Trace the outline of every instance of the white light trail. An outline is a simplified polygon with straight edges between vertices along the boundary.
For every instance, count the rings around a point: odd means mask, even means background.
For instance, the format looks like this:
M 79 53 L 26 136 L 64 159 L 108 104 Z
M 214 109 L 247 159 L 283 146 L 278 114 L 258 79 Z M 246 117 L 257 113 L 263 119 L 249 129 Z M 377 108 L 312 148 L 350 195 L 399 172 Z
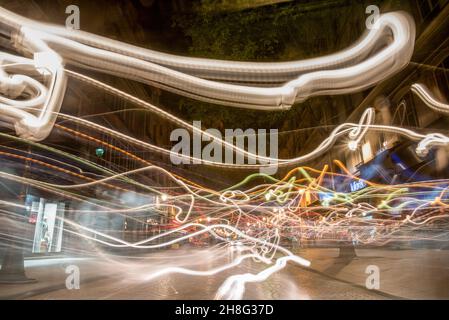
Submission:
M 437 112 L 445 115 L 449 115 L 449 104 L 438 101 L 424 84 L 418 83 L 416 83 L 411 86 L 411 91 L 419 97 L 428 107 Z
M 145 60 L 141 55 L 132 54 L 129 50 L 117 49 L 117 42 L 84 33 L 70 33 L 57 27 L 51 27 L 25 19 L 6 10 L 0 8 L 0 16 L 11 29 L 27 30 L 23 26 L 29 25 L 39 33 L 39 37 L 44 40 L 70 64 L 111 74 L 153 85 L 183 95 L 196 99 L 223 105 L 261 110 L 276 110 L 289 108 L 296 102 L 301 102 L 313 96 L 335 94 L 346 94 L 363 90 L 396 73 L 408 64 L 414 48 L 415 27 L 413 21 L 407 14 L 400 12 L 388 13 L 378 17 L 379 28 L 371 30 L 363 40 L 353 47 L 337 54 L 303 61 L 297 61 L 286 64 L 279 74 L 279 65 L 236 63 L 243 68 L 229 67 L 229 62 L 214 61 L 198 59 L 200 65 L 183 62 L 183 66 L 204 68 L 200 72 L 211 69 L 207 72 L 212 74 L 218 69 L 217 74 L 235 74 L 239 78 L 246 74 L 257 80 L 257 75 L 267 72 L 269 77 L 286 77 L 283 73 L 290 74 L 286 83 L 279 87 L 251 87 L 208 80 L 165 67 L 171 63 L 159 64 Z M 19 38 L 12 36 L 13 45 L 19 50 L 23 49 Z M 392 35 L 393 41 L 385 41 L 387 32 Z M 373 49 L 386 43 L 387 45 L 373 53 Z M 162 61 L 167 56 L 161 53 Z M 176 59 L 179 63 L 185 56 Z
M 24 58 L 0 52 L 0 94 L 0 119 L 8 122 L 12 122 L 18 135 L 29 140 L 38 141 L 45 139 L 50 133 L 56 120 L 65 92 L 67 79 L 65 75 L 61 57 L 52 50 L 31 30 L 23 28 L 20 36 L 21 49 L 28 54 L 34 55 L 34 60 Z M 49 84 L 48 88 L 27 74 L 15 74 L 16 72 L 33 73 L 37 72 L 46 78 Z M 30 96 L 31 98 L 23 100 L 17 99 L 22 96 Z M 38 115 L 33 114 L 38 110 Z

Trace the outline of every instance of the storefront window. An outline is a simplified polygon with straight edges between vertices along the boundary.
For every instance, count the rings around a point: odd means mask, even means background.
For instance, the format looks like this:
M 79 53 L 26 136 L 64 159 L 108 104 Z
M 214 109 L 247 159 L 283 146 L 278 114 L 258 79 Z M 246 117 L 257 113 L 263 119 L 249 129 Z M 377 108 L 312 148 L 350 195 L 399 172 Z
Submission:
M 28 222 L 35 225 L 33 242 L 32 247 L 32 253 L 61 252 L 64 214 L 65 204 L 60 202 L 59 203 L 51 202 L 45 198 L 41 198 L 27 194 L 26 201 L 26 205 L 28 213 Z

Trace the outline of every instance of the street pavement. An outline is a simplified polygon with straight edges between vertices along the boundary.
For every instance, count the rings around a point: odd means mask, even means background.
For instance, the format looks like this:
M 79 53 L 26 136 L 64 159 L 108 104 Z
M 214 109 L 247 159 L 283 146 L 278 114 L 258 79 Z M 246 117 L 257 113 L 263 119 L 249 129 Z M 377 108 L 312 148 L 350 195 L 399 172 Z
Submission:
M 47 259 L 33 262 L 27 261 L 27 275 L 39 281 L 31 284 L 11 285 L 0 284 L 0 298 L 5 299 L 199 299 L 213 299 L 220 285 L 231 275 L 249 273 L 257 273 L 268 267 L 258 262 L 246 260 L 237 267 L 209 276 L 199 276 L 171 273 L 152 279 L 147 278 L 153 273 L 170 266 L 182 266 L 196 270 L 207 270 L 231 262 L 230 256 L 206 249 L 182 249 L 161 251 L 138 257 L 117 257 L 105 255 L 100 258 L 83 259 L 63 258 Z M 310 268 L 301 267 L 293 263 L 289 263 L 286 268 L 274 274 L 264 282 L 247 284 L 243 299 L 444 299 L 449 299 L 449 250 L 408 250 L 358 249 L 356 258 L 339 258 L 338 249 L 298 249 L 297 254 L 310 260 L 312 264 Z M 366 268 L 373 265 L 378 266 L 380 278 L 379 290 L 368 290 L 365 285 L 367 277 Z M 71 265 L 76 265 L 80 271 L 80 288 L 68 290 L 66 286 L 67 268 Z

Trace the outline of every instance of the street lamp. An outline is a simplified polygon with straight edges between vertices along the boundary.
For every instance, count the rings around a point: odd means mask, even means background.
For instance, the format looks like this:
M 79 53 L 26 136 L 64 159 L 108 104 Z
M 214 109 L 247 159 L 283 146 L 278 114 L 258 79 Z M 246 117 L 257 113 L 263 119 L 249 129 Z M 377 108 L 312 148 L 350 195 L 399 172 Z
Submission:
M 354 151 L 358 148 L 358 142 L 354 140 L 352 140 L 348 142 L 348 146 L 349 150 Z

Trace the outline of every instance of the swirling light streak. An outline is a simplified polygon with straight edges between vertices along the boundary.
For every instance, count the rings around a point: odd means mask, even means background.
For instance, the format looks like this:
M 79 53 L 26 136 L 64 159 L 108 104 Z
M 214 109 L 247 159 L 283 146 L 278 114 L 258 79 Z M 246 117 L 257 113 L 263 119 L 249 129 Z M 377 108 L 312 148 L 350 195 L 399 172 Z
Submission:
M 298 70 L 299 61 L 286 68 L 299 73 L 282 86 L 269 88 L 245 86 L 207 80 L 121 53 L 93 47 L 50 32 L 55 30 L 43 27 L 42 24 L 31 23 L 34 37 L 45 41 L 64 57 L 67 62 L 83 68 L 87 68 L 153 85 L 175 93 L 201 100 L 229 106 L 262 110 L 276 110 L 289 108 L 296 102 L 301 102 L 313 96 L 331 94 L 343 94 L 355 92 L 365 89 L 398 72 L 408 64 L 414 47 L 415 28 L 412 19 L 404 13 L 397 12 L 381 15 L 378 21 L 379 29 L 369 32 L 365 40 L 359 42 L 355 47 L 338 54 L 307 61 L 302 71 Z M 24 45 L 22 36 L 31 32 L 25 21 L 7 10 L 0 9 L 0 15 L 10 30 L 12 44 L 20 51 Z M 379 39 L 385 36 L 386 29 L 393 35 L 393 41 L 370 56 L 366 57 L 368 52 L 378 45 Z M 11 29 L 19 33 L 18 38 Z M 360 62 L 362 57 L 367 59 Z M 255 75 L 249 75 L 254 79 Z
M 411 91 L 421 99 L 428 107 L 437 112 L 445 115 L 449 115 L 449 104 L 444 103 L 436 99 L 432 93 L 430 91 L 424 84 L 420 83 L 416 83 L 411 86 Z
M 377 28 L 373 28 L 353 46 L 338 53 L 316 58 L 297 61 L 270 63 L 231 61 L 177 56 L 131 45 L 123 42 L 78 30 L 68 30 L 63 27 L 48 24 L 29 19 L 0 7 L 0 15 L 4 19 L 4 23 L 14 30 L 19 30 L 21 26 L 26 26 L 81 43 L 95 48 L 117 53 L 130 57 L 150 62 L 200 77 L 211 79 L 241 82 L 245 81 L 258 82 L 282 82 L 290 80 L 298 75 L 328 68 L 331 64 L 332 69 L 355 63 L 367 57 L 376 46 L 387 45 L 386 30 L 390 32 L 394 29 L 395 24 L 391 25 L 387 18 L 381 15 Z
M 7 96 L 0 99 L 0 119 L 7 121 L 12 118 L 16 131 L 18 135 L 28 139 L 37 141 L 45 139 L 52 129 L 57 117 L 57 113 L 60 109 L 65 92 L 67 80 L 64 70 L 62 59 L 56 52 L 50 49 L 46 43 L 36 36 L 34 31 L 24 28 L 20 37 L 21 49 L 29 53 L 34 54 L 34 60 L 27 59 L 0 52 L 0 61 L 7 61 L 6 67 L 0 66 L 0 79 L 1 93 Z M 31 72 L 29 71 L 39 72 L 45 77 L 49 77 L 50 84 L 48 88 L 28 75 L 15 74 L 9 77 L 7 64 L 12 62 L 13 72 Z M 40 111 L 37 116 L 24 110 L 28 108 L 37 109 Z M 23 101 L 17 100 L 20 96 L 29 94 L 31 98 Z M 18 71 L 14 70 L 19 66 L 23 66 Z
M 368 130 L 396 133 L 404 136 L 415 141 L 420 141 L 416 150 L 418 155 L 424 156 L 428 153 L 429 149 L 435 146 L 440 146 L 444 147 L 449 145 L 449 138 L 441 133 L 420 134 L 408 129 L 393 126 L 377 125 L 372 124 L 374 117 L 374 110 L 370 107 L 362 114 L 359 124 L 348 123 L 344 123 L 335 128 L 331 133 L 316 149 L 305 155 L 289 159 L 281 159 L 263 156 L 258 155 L 237 147 L 230 143 L 224 140 L 214 136 L 164 111 L 153 105 L 91 78 L 68 71 L 70 75 L 75 75 L 79 78 L 128 100 L 140 105 L 174 123 L 193 132 L 206 136 L 225 147 L 231 149 L 235 152 L 241 154 L 246 157 L 268 164 L 255 164 L 257 165 L 246 164 L 242 165 L 217 162 L 197 158 L 176 153 L 165 149 L 125 135 L 116 131 L 86 120 L 67 115 L 61 115 L 61 116 L 94 129 L 106 132 L 112 136 L 124 139 L 129 143 L 134 143 L 145 146 L 149 149 L 169 156 L 172 155 L 192 162 L 196 162 L 217 167 L 231 167 L 237 169 L 257 169 L 271 167 L 279 167 L 295 165 L 314 159 L 329 150 L 335 143 L 338 137 L 349 133 L 350 143 L 355 141 L 355 147 L 364 136 Z

